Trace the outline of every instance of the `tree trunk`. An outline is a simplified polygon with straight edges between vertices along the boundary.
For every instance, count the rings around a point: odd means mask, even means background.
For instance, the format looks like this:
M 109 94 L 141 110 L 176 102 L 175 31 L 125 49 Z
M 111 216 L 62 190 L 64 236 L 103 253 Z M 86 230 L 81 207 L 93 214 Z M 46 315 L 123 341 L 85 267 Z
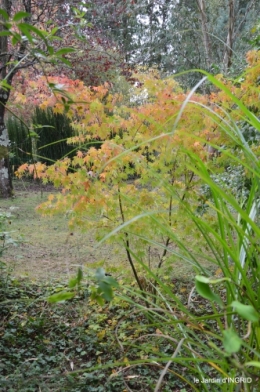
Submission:
M 205 60 L 207 68 L 208 72 L 209 71 L 212 63 L 211 54 L 210 40 L 208 32 L 207 20 L 206 9 L 206 5 L 205 0 L 197 0 L 197 5 L 199 10 L 200 16 L 202 33 L 204 49 L 205 49 Z
M 11 173 L 9 165 L 9 152 L 8 150 L 10 143 L 6 126 L 5 127 L 4 118 L 5 106 L 2 105 L 2 96 L 7 96 L 7 94 L 1 90 L 0 91 L 0 147 L 0 198 L 7 198 L 12 196 L 12 186 Z
M 232 62 L 233 49 L 234 37 L 235 14 L 235 0 L 229 0 L 229 16 L 228 31 L 225 49 L 223 61 L 224 65 L 224 72 L 227 72 L 231 66 Z
M 4 119 L 5 110 L 5 106 L 7 102 L 9 97 L 10 91 L 0 88 L 0 198 L 6 198 L 12 196 L 12 181 L 10 169 L 9 164 L 9 147 L 10 143 L 7 130 Z M 7 73 L 7 64 L 9 60 L 8 47 L 8 43 L 7 36 L 0 36 L 1 72 L 1 80 L 6 79 Z M 10 15 L 11 4 L 11 0 L 2 0 L 0 3 L 1 8 L 5 10 Z M 4 21 L 1 17 L 0 31 L 5 30 Z

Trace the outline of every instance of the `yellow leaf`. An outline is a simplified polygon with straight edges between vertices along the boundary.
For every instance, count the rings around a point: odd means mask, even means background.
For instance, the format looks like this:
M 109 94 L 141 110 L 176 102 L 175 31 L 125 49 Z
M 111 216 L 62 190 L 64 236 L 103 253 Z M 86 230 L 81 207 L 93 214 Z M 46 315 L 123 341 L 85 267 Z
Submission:
M 129 366 L 130 365 L 127 357 L 124 357 L 123 362 L 127 365 L 125 366 Z
M 213 275 L 218 276 L 222 274 L 222 272 L 221 268 L 218 268 L 215 272 L 215 274 Z
M 103 340 L 103 338 L 104 338 L 106 334 L 106 330 L 104 330 L 98 333 L 97 334 L 98 340 L 100 340 L 98 341 Z

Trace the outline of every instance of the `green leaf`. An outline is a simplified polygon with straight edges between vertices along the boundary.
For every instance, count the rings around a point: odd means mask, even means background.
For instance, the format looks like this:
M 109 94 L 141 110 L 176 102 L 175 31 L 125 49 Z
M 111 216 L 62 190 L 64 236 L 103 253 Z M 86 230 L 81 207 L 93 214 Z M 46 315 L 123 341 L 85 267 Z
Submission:
M 260 316 L 254 308 L 253 306 L 249 305 L 245 305 L 241 303 L 238 301 L 233 301 L 231 304 L 231 306 L 233 306 L 238 314 L 245 319 L 252 322 L 258 322 Z
M 215 302 L 221 306 L 223 306 L 223 304 L 221 298 L 216 294 L 212 291 L 208 283 L 210 280 L 207 278 L 203 276 L 196 276 L 195 279 L 196 279 L 195 283 L 197 292 L 204 298 Z
M 103 306 L 104 304 L 104 298 L 96 291 L 94 291 L 92 292 L 90 297 L 92 301 L 96 301 L 99 305 Z
M 29 31 L 28 24 L 24 23 L 20 23 L 17 25 L 20 30 L 28 40 L 31 44 L 33 42 L 33 38 Z
M 47 298 L 47 301 L 50 303 L 54 303 L 63 301 L 71 299 L 75 296 L 75 293 L 69 292 L 60 292 L 56 294 L 54 294 L 52 295 Z
M 47 54 L 43 51 L 38 48 L 34 50 L 32 50 L 32 52 L 36 57 L 44 60 L 47 59 Z
M 79 285 L 81 280 L 82 280 L 83 274 L 81 268 L 80 269 L 79 267 L 78 272 L 76 277 L 69 280 L 68 286 L 71 288 L 76 287 L 74 286 Z
M 7 12 L 3 9 L 0 9 L 0 15 L 2 15 L 2 16 L 6 21 L 9 20 L 9 16 Z
M 54 27 L 51 31 L 50 35 L 51 33 L 51 35 L 55 35 L 55 34 L 59 29 L 59 27 Z
M 74 288 L 77 284 L 78 282 L 77 277 L 75 278 L 73 278 L 69 280 L 68 287 L 70 288 Z
M 242 344 L 242 339 L 239 338 L 239 337 L 234 330 L 230 329 L 228 329 L 223 332 L 224 337 L 223 341 L 223 345 L 226 352 L 229 354 L 235 353 L 239 351 Z
M 117 287 L 118 285 L 117 281 L 112 277 L 111 276 L 107 276 L 104 269 L 99 267 L 96 271 L 95 276 L 97 281 L 98 287 L 98 292 L 105 300 L 110 301 L 113 299 L 113 287 Z
M 54 50 L 52 46 L 48 45 L 47 48 L 50 55 L 53 55 L 54 54 Z
M 46 40 L 44 34 L 45 32 L 41 30 L 40 30 L 33 26 L 29 24 L 22 22 L 17 25 L 19 29 L 23 32 L 30 41 L 31 43 L 32 38 L 31 34 L 28 31 L 33 32 L 45 42 L 46 42 Z
M 61 61 L 68 66 L 71 67 L 72 65 L 70 61 L 64 58 L 60 58 L 60 62 Z
M 39 136 L 36 132 L 32 131 L 29 132 L 29 137 L 39 138 Z
M 78 268 L 77 276 L 74 278 L 70 279 L 69 284 L 68 282 L 68 286 L 71 288 L 73 288 L 77 285 L 79 286 L 81 281 L 83 277 L 83 273 L 81 268 Z
M 226 277 L 214 279 L 205 277 L 203 276 L 199 276 L 200 283 L 201 282 L 209 284 L 213 284 L 220 283 L 224 281 L 231 281 L 231 279 Z
M 20 20 L 30 16 L 30 14 L 26 12 L 22 11 L 21 11 L 19 12 L 18 12 L 14 15 L 13 20 L 15 22 L 19 21 Z
M 256 367 L 260 369 L 260 362 L 255 361 L 252 361 L 245 363 L 245 366 L 252 366 Z
M 96 272 L 95 276 L 98 281 L 102 281 L 114 287 L 118 287 L 118 282 L 112 277 L 106 274 L 105 270 L 102 268 L 98 268 L 96 271 Z
M 50 125 L 35 125 L 37 124 L 33 125 L 34 129 L 48 128 L 52 128 L 55 129 L 55 127 Z
M 83 273 L 82 268 L 78 268 L 77 279 L 78 284 L 80 284 L 81 280 L 82 282 L 83 277 Z
M 75 49 L 73 48 L 69 48 L 68 47 L 60 49 L 54 53 L 56 54 L 54 55 L 59 56 L 70 53 L 75 52 Z
M 13 33 L 12 41 L 12 45 L 16 45 L 17 43 L 21 41 L 21 35 L 17 33 L 15 33 L 14 35 Z
M 101 280 L 101 279 L 105 278 L 106 274 L 105 276 L 105 270 L 102 268 L 98 268 L 95 273 L 95 276 L 97 280 Z
M 10 36 L 11 34 L 11 32 L 9 31 L 5 31 L 7 30 L 0 32 L 0 36 Z
M 48 37 L 48 41 L 51 41 L 49 42 L 54 41 L 62 41 L 63 39 L 61 37 L 53 35 L 52 35 Z
M 0 80 L 0 84 L 1 88 L 5 90 L 6 91 L 12 90 L 11 89 L 12 87 L 11 86 L 4 78 L 1 82 Z
M 101 295 L 106 301 L 111 301 L 113 298 L 113 291 L 111 286 L 104 282 L 100 282 L 99 285 L 98 291 Z

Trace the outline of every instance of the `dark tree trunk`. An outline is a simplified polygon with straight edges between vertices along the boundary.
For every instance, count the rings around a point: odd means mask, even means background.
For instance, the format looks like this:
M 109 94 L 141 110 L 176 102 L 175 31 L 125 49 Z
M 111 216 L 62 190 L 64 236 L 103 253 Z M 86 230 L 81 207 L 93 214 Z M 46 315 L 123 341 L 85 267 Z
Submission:
M 207 19 L 206 8 L 206 4 L 205 0 L 197 0 L 197 4 L 199 11 L 201 22 L 201 28 L 202 32 L 203 42 L 205 53 L 205 60 L 207 68 L 208 72 L 209 71 L 212 63 L 211 55 L 211 51 L 210 38 L 208 31 Z
M 10 168 L 9 163 L 9 151 L 8 151 L 10 143 L 6 126 L 4 121 L 5 103 L 6 98 L 9 94 L 4 91 L 0 89 L 0 198 L 7 198 L 12 196 L 12 180 Z
M 5 106 L 9 98 L 10 90 L 6 90 L 0 87 L 0 198 L 6 198 L 12 196 L 12 182 L 9 164 L 9 151 L 8 151 L 10 143 L 7 130 L 4 119 L 5 110 Z M 1 36 L 0 39 L 1 68 L 0 71 L 1 80 L 8 79 L 7 70 L 7 64 L 9 60 L 10 56 L 8 53 L 8 43 L 7 36 Z M 0 3 L 0 7 L 6 11 L 8 15 L 10 14 L 11 4 L 11 0 L 2 0 Z M 4 31 L 6 29 L 4 24 L 4 20 L 2 17 L 1 20 L 0 31 Z
M 233 0 L 229 0 L 229 6 L 228 4 L 229 10 L 229 14 L 228 31 L 225 49 L 223 62 L 224 64 L 224 71 L 227 72 L 231 66 L 232 64 L 233 47 L 234 41 L 234 35 L 235 15 L 235 1 Z

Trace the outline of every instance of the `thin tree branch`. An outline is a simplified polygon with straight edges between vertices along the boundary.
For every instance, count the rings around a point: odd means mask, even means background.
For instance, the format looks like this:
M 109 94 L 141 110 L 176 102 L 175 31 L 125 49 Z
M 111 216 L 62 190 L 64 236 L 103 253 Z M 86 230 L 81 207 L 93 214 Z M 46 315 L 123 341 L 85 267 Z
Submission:
M 135 277 L 137 283 L 145 298 L 146 298 L 146 296 L 143 288 L 139 278 L 135 267 L 129 249 L 130 249 L 130 245 L 129 236 L 127 232 L 124 232 L 125 240 L 125 250 L 126 248 L 127 257 Z M 125 222 L 125 220 L 122 202 L 120 189 L 118 186 L 118 196 L 119 206 L 121 218 L 123 223 Z

